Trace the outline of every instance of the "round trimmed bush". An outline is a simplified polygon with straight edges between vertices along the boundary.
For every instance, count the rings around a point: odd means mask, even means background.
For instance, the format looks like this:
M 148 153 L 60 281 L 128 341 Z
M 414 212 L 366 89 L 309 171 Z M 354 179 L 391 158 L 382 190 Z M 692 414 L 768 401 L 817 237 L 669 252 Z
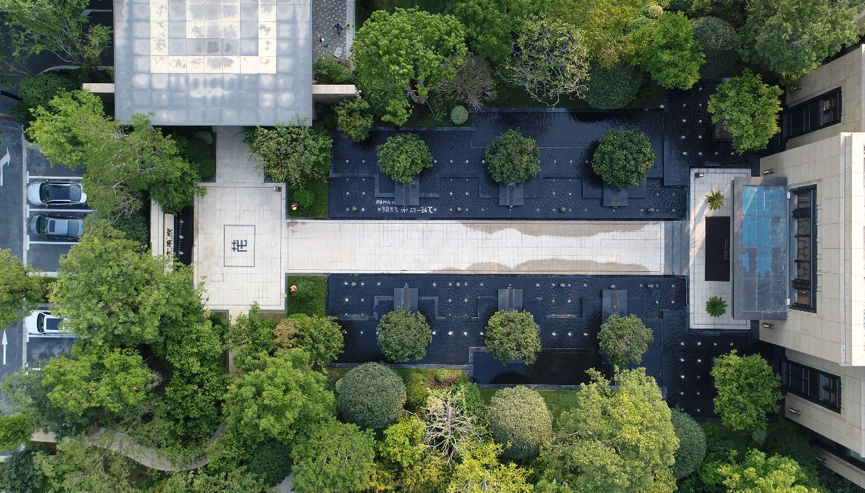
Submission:
M 399 362 L 422 359 L 426 354 L 426 348 L 432 341 L 432 331 L 425 317 L 419 312 L 408 312 L 398 308 L 381 317 L 378 327 L 378 344 L 384 354 L 388 359 Z
M 493 358 L 505 364 L 514 359 L 520 360 L 527 364 L 533 364 L 536 360 L 541 347 L 539 334 L 540 328 L 535 322 L 531 313 L 527 311 L 497 311 L 490 319 L 486 327 L 485 344 L 488 351 Z
M 426 144 L 414 133 L 390 136 L 385 143 L 377 147 L 378 165 L 382 172 L 397 182 L 414 183 L 414 177 L 420 174 L 424 169 L 432 167 L 433 158 Z
M 707 449 L 706 435 L 702 427 L 689 415 L 674 408 L 671 412 L 671 420 L 676 435 L 680 442 L 679 447 L 675 453 L 675 462 L 672 468 L 675 478 L 680 479 L 695 472 L 704 459 Z
M 730 23 L 717 17 L 710 16 L 697 19 L 692 22 L 694 38 L 702 44 L 706 62 L 700 67 L 701 78 L 705 80 L 720 78 L 729 75 L 730 71 L 737 62 L 739 57 L 736 47 L 736 30 Z
M 271 440 L 257 446 L 248 465 L 249 472 L 260 476 L 268 486 L 274 486 L 282 482 L 291 472 L 290 449 L 284 445 L 276 441 Z
M 305 209 L 310 207 L 314 204 L 315 196 L 313 192 L 306 190 L 299 190 L 294 195 L 294 199 L 298 204 L 301 209 Z
M 605 182 L 618 187 L 626 187 L 640 184 L 646 181 L 646 172 L 653 164 L 655 156 L 651 143 L 645 135 L 639 131 L 625 130 L 607 130 L 600 139 L 600 143 L 592 158 L 592 168 Z
M 641 363 L 643 355 L 648 348 L 648 344 L 653 341 L 652 330 L 646 327 L 640 318 L 634 315 L 625 317 L 612 314 L 601 326 L 598 336 L 601 354 L 611 363 L 622 368 L 631 363 Z
M 590 69 L 590 76 L 584 98 L 586 102 L 594 108 L 603 109 L 619 109 L 624 107 L 634 100 L 643 82 L 643 74 L 640 69 L 624 62 L 620 62 L 608 68 L 604 68 L 594 64 Z
M 646 10 L 646 16 L 652 19 L 656 19 L 660 17 L 663 13 L 663 8 L 659 5 L 655 4 L 653 5 L 649 5 Z
M 467 120 L 469 115 L 467 109 L 461 105 L 456 105 L 451 111 L 450 117 L 454 124 L 459 125 L 464 124 Z
M 504 447 L 504 456 L 516 460 L 526 459 L 537 455 L 542 445 L 552 438 L 552 418 L 544 400 L 538 392 L 523 386 L 501 389 L 493 395 L 488 408 L 488 416 L 493 439 Z
M 424 375 L 417 373 L 411 373 L 406 384 L 406 408 L 410 411 L 414 412 L 424 407 L 430 392 L 431 387 L 428 380 Z
M 406 388 L 401 378 L 392 370 L 383 364 L 370 362 L 361 365 L 350 370 L 342 379 L 338 389 L 337 408 L 340 415 L 346 422 L 353 423 L 363 428 L 374 429 L 382 429 L 395 422 L 406 401 Z
M 492 180 L 497 183 L 524 182 L 532 178 L 541 170 L 537 162 L 541 151 L 533 138 L 525 137 L 517 130 L 511 129 L 500 135 L 486 148 L 486 159 L 488 172 Z

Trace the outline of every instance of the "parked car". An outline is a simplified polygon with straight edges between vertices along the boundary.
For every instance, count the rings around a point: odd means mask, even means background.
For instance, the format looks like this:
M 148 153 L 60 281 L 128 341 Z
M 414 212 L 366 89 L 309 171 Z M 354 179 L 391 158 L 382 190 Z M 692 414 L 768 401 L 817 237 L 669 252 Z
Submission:
M 29 201 L 35 205 L 77 205 L 86 203 L 88 197 L 84 192 L 80 183 L 63 183 L 44 181 L 30 184 L 27 189 L 27 196 Z
M 76 240 L 83 236 L 83 218 L 66 218 L 43 214 L 35 214 L 30 221 L 31 234 L 54 239 L 69 239 Z
M 62 318 L 52 315 L 50 311 L 44 310 L 38 310 L 33 312 L 24 319 L 24 324 L 29 334 L 34 335 L 68 335 L 61 330 L 62 324 Z

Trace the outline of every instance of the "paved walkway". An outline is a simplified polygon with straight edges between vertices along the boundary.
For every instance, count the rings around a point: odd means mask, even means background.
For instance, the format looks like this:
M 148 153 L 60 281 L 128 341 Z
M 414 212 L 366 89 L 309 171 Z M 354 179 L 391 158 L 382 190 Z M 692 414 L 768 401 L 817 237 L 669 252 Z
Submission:
M 351 45 L 356 28 L 354 16 L 355 0 L 313 0 L 312 9 L 313 62 L 325 54 L 335 54 L 339 48 L 342 58 L 346 58 L 350 55 L 348 49 Z M 351 28 L 343 29 L 339 34 L 333 26 L 338 22 L 343 25 L 350 24 Z
M 474 221 L 347 221 L 332 220 L 328 221 L 289 221 L 284 241 L 288 244 L 286 273 L 350 273 L 354 272 L 427 273 L 546 274 L 553 273 L 600 275 L 663 275 L 664 223 L 656 222 Z

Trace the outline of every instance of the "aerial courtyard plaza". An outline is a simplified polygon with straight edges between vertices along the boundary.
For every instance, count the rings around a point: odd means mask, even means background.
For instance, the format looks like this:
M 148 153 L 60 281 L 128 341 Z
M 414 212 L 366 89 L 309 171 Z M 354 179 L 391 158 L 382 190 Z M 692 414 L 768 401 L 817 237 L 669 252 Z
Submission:
M 0 63 L 1 111 L 0 198 L 9 218 L 0 236 L 0 274 L 14 291 L 0 293 L 3 384 L 0 388 L 0 491 L 239 491 L 597 492 L 602 493 L 755 491 L 770 482 L 772 491 L 860 491 L 865 485 L 865 167 L 863 6 L 830 1 L 576 0 L 446 0 L 100 0 L 48 10 L 1 0 L 9 61 Z

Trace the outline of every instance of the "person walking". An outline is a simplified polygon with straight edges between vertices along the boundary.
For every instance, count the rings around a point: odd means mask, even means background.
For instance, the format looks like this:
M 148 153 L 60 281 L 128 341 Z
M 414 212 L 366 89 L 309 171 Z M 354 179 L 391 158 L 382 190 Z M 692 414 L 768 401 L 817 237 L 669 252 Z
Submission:
M 338 22 L 334 24 L 334 28 L 337 30 L 337 34 L 340 35 L 343 28 L 342 24 L 339 22 Z

